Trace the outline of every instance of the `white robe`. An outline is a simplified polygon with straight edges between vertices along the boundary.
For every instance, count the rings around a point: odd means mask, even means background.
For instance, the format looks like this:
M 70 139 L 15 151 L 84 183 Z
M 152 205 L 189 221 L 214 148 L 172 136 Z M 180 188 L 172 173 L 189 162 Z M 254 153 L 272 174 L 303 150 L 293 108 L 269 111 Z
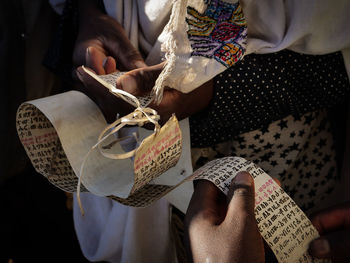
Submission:
M 253 53 L 270 53 L 285 49 L 289 49 L 297 52 L 311 54 L 323 54 L 342 50 L 347 70 L 350 75 L 350 21 L 348 17 L 350 13 L 350 0 L 306 0 L 302 1 L 296 0 L 241 0 L 242 7 L 247 21 L 248 32 L 247 49 L 246 54 Z M 82 251 L 87 258 L 92 261 L 104 260 L 111 262 L 170 262 L 175 261 L 174 253 L 170 238 L 169 225 L 170 220 L 168 203 L 164 198 L 148 208 L 138 209 L 124 206 L 107 198 L 96 197 L 91 194 L 82 194 L 81 198 L 86 208 L 86 215 L 82 217 L 74 198 L 74 223 Z M 168 0 L 104 0 L 107 13 L 122 24 L 134 46 L 149 54 L 145 61 L 149 64 L 159 63 L 164 55 L 160 50 L 161 42 L 165 40 L 158 38 L 168 19 L 171 11 L 172 1 Z M 63 0 L 50 0 L 54 7 L 58 7 Z

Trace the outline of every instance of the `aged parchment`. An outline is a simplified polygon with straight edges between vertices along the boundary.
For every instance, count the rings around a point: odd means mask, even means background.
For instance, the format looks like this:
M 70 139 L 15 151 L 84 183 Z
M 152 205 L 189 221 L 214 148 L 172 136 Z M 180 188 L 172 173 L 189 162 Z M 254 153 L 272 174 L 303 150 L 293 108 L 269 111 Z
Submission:
M 260 168 L 250 161 L 237 157 L 227 157 L 212 161 L 196 171 L 192 176 L 196 179 L 205 179 L 210 181 L 216 185 L 221 191 L 227 194 L 232 180 L 239 171 L 247 171 L 253 176 L 255 185 L 255 214 L 259 230 L 261 234 L 276 256 L 279 262 L 328 262 L 324 260 L 317 260 L 311 257 L 307 251 L 310 242 L 319 236 L 317 231 L 303 212 L 273 179 Z
M 126 205 L 140 207 L 146 206 L 164 196 L 172 196 L 169 200 L 185 212 L 193 189 L 189 185 L 192 180 L 203 179 L 211 181 L 223 192 L 227 193 L 230 183 L 239 171 L 248 171 L 254 177 L 256 193 L 256 218 L 260 232 L 275 254 L 280 262 L 318 262 L 310 257 L 307 252 L 309 242 L 319 235 L 307 217 L 288 195 L 261 169 L 251 162 L 239 157 L 228 157 L 215 160 L 207 164 L 192 174 L 190 156 L 188 122 L 178 126 L 174 116 L 163 126 L 158 135 L 142 129 L 138 131 L 140 138 L 148 138 L 143 141 L 133 157 L 122 160 L 113 160 L 106 158 L 96 149 L 88 158 L 82 180 L 83 190 L 102 196 L 106 196 Z M 82 93 L 74 91 L 26 103 L 20 106 L 17 116 L 17 130 L 22 143 L 36 170 L 58 187 L 66 191 L 72 192 L 76 190 L 81 164 L 86 154 L 96 142 L 99 133 L 105 128 L 106 124 L 101 112 L 93 102 Z M 122 152 L 127 150 L 125 146 L 119 145 L 117 150 Z M 115 138 L 105 141 L 103 145 L 109 145 Z M 134 146 L 139 145 L 135 141 Z M 182 137 L 186 134 L 187 139 Z

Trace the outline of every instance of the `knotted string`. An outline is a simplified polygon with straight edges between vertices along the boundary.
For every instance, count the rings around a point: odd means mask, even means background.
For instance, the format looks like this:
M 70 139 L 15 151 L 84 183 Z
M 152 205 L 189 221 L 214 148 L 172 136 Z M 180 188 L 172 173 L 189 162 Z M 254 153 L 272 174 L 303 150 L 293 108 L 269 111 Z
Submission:
M 107 158 L 116 160 L 120 159 L 124 159 L 132 157 L 135 153 L 136 149 L 125 153 L 117 154 L 113 154 L 104 152 L 103 146 L 101 144 L 110 136 L 117 133 L 120 129 L 127 125 L 135 125 L 142 126 L 146 123 L 150 123 L 154 124 L 154 134 L 158 134 L 160 127 L 158 121 L 160 117 L 156 111 L 148 107 L 142 107 L 139 101 L 135 96 L 117 88 L 98 77 L 99 76 L 82 66 L 83 70 L 88 74 L 107 88 L 111 93 L 127 102 L 137 108 L 134 111 L 127 115 L 123 117 L 118 119 L 103 130 L 98 137 L 97 143 L 93 146 L 90 149 L 84 157 L 81 165 L 80 170 L 77 188 L 77 199 L 82 215 L 84 215 L 84 211 L 80 197 L 80 191 L 84 168 L 88 157 L 93 150 L 97 148 L 102 155 Z M 119 142 L 127 138 L 120 138 L 115 142 Z

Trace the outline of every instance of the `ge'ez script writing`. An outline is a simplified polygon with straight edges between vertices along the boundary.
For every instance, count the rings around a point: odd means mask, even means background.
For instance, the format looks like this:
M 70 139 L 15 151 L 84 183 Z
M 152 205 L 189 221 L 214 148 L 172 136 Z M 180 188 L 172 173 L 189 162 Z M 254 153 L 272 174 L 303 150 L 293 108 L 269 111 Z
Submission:
M 232 180 L 239 171 L 247 171 L 253 176 L 255 185 L 255 213 L 260 233 L 274 252 L 279 262 L 325 262 L 325 261 L 313 259 L 307 252 L 309 243 L 314 239 L 318 237 L 318 233 L 304 213 L 273 179 L 260 168 L 253 163 L 242 158 L 236 157 L 228 157 L 220 159 L 214 160 L 195 172 L 196 179 L 205 179 L 211 181 L 227 195 Z

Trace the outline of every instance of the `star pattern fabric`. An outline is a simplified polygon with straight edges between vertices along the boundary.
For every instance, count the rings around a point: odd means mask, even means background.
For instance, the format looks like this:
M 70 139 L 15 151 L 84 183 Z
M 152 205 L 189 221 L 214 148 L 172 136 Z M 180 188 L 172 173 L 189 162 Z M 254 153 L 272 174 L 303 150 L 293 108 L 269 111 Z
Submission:
M 191 129 L 192 161 L 196 169 L 210 160 L 226 156 L 240 156 L 252 161 L 261 167 L 270 175 L 280 180 L 284 189 L 306 213 L 317 208 L 328 195 L 332 193 L 338 179 L 336 151 L 328 110 L 344 101 L 349 93 L 350 87 L 341 52 L 320 56 L 299 54 L 288 50 L 284 50 L 277 53 L 261 55 L 251 54 L 231 68 L 214 78 L 214 95 L 211 103 L 206 110 L 190 118 Z
M 278 124 L 282 131 L 287 128 L 284 118 L 291 114 L 296 116 L 296 119 L 300 118 L 303 114 L 324 108 L 330 108 L 344 101 L 350 89 L 349 82 L 341 53 L 340 52 L 324 55 L 310 55 L 300 54 L 287 50 L 271 54 L 251 54 L 218 76 L 214 80 L 214 94 L 210 105 L 203 111 L 190 118 L 191 132 L 191 143 L 193 147 L 205 147 L 232 139 L 235 135 L 261 128 L 263 133 L 268 132 L 267 126 L 274 121 L 280 120 Z M 310 124 L 312 120 L 312 116 L 304 118 L 305 124 Z
M 328 119 L 328 114 L 326 110 L 320 110 L 305 115 L 297 119 L 293 116 L 289 116 L 281 120 L 272 123 L 265 129 L 260 129 L 238 135 L 232 140 L 228 142 L 218 144 L 212 147 L 192 149 L 192 162 L 196 169 L 203 165 L 210 160 L 226 156 L 239 156 L 248 159 L 255 163 L 263 169 L 270 175 L 280 180 L 284 189 L 296 202 L 304 211 L 309 212 L 318 206 L 333 190 L 338 179 L 334 142 L 331 130 L 331 125 Z

